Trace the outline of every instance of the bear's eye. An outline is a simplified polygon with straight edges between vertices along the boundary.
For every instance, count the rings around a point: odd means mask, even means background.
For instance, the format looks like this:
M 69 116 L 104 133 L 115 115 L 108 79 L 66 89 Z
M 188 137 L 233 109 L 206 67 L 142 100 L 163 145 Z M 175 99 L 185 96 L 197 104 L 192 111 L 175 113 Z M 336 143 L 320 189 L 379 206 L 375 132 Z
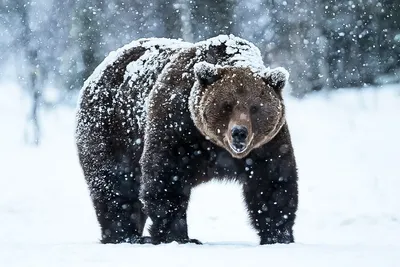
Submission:
M 258 112 L 259 111 L 259 107 L 257 106 L 251 106 L 250 110 L 251 114 L 254 114 Z
M 228 113 L 232 111 L 233 107 L 230 103 L 225 102 L 222 107 L 222 111 L 226 113 Z

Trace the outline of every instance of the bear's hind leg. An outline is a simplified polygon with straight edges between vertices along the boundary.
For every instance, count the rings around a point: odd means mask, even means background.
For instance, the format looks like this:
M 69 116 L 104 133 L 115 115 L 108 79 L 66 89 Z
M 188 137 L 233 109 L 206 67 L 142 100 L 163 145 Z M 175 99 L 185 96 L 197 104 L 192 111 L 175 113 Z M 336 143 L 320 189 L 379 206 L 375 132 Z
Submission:
M 123 174 L 119 173 L 118 175 L 113 172 L 108 171 L 104 171 L 93 180 L 101 182 L 91 183 L 90 188 L 92 199 L 97 217 L 101 230 L 101 243 L 149 243 L 150 238 L 142 237 L 143 230 L 147 217 L 144 213 L 142 205 L 138 198 L 139 190 L 139 182 L 136 181 L 132 174 Z

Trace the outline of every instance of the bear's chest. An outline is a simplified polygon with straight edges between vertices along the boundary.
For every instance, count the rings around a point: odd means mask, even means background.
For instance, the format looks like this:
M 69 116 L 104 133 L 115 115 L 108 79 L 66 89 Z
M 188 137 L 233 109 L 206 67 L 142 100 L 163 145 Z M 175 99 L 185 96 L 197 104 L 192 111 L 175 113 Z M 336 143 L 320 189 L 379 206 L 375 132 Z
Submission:
M 209 180 L 214 178 L 221 179 L 238 179 L 245 174 L 246 170 L 242 159 L 237 159 L 232 157 L 229 152 L 222 148 L 217 146 L 209 141 L 204 141 L 202 145 L 201 153 L 203 156 L 197 160 L 200 166 L 201 164 L 201 172 L 202 180 Z

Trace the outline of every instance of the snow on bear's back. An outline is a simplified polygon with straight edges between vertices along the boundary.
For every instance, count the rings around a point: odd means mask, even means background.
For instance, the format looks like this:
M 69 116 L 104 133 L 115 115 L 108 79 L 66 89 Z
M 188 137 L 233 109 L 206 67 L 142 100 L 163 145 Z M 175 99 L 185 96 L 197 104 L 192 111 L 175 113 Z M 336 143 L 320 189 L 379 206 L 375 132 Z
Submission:
M 154 38 L 150 39 L 147 39 L 140 45 L 145 48 L 146 48 L 146 52 L 137 60 L 130 63 L 127 67 L 125 74 L 125 82 L 128 78 L 131 86 L 134 83 L 136 79 L 143 77 L 144 72 L 151 73 L 159 73 L 168 61 L 171 56 L 181 49 L 191 47 L 193 44 L 178 40 L 163 38 Z M 141 79 L 141 83 L 148 84 L 155 81 L 150 81 Z
M 96 95 L 100 93 L 98 83 L 105 78 L 105 73 L 106 69 L 110 69 L 118 60 L 128 53 L 131 53 L 132 49 L 136 47 L 141 47 L 146 50 L 142 56 L 137 60 L 133 61 L 129 64 L 124 72 L 124 83 L 128 80 L 131 86 L 139 77 L 144 71 L 151 72 L 155 72 L 160 71 L 160 67 L 163 67 L 167 58 L 180 49 L 194 47 L 198 50 L 199 59 L 205 59 L 200 56 L 202 52 L 210 50 L 210 47 L 226 46 L 225 52 L 228 57 L 225 62 L 218 61 L 218 64 L 225 65 L 230 65 L 242 67 L 250 67 L 257 73 L 265 71 L 260 50 L 252 43 L 233 35 L 220 35 L 209 39 L 195 43 L 191 43 L 180 40 L 164 38 L 145 38 L 136 40 L 110 53 L 98 66 L 90 76 L 84 83 L 81 93 L 85 90 L 90 90 L 90 95 Z M 148 84 L 147 81 L 140 80 L 143 84 Z
M 227 65 L 242 67 L 250 67 L 256 73 L 264 72 L 265 68 L 260 51 L 255 45 L 248 41 L 233 35 L 220 35 L 209 39 L 195 43 L 191 43 L 173 39 L 163 38 L 157 38 L 143 39 L 140 41 L 134 42 L 126 46 L 125 51 L 139 42 L 142 42 L 139 44 L 147 49 L 145 53 L 137 60 L 129 64 L 125 73 L 125 81 L 129 79 L 129 84 L 132 85 L 137 78 L 141 78 L 141 82 L 145 84 L 154 83 L 154 81 L 142 80 L 143 74 L 145 72 L 159 73 L 165 65 L 165 63 L 171 60 L 171 56 L 183 49 L 196 48 L 198 58 L 194 59 L 196 61 L 206 60 L 208 58 L 201 56 L 213 47 L 217 47 L 224 46 L 226 56 L 225 61 L 222 59 L 217 59 L 216 64 Z
M 104 77 L 105 70 L 111 66 L 123 56 L 134 48 L 137 47 L 142 47 L 148 50 L 154 49 L 154 47 L 158 47 L 161 49 L 167 49 L 165 48 L 176 49 L 182 47 L 186 47 L 190 45 L 189 43 L 186 43 L 180 40 L 176 40 L 164 38 L 144 38 L 142 39 L 135 40 L 128 44 L 114 51 L 111 51 L 108 55 L 96 68 L 93 72 L 87 79 L 84 83 L 83 89 L 88 88 L 93 89 L 100 79 Z M 129 73 L 125 73 L 125 78 L 128 74 L 129 77 Z M 152 54 L 148 53 L 147 56 Z

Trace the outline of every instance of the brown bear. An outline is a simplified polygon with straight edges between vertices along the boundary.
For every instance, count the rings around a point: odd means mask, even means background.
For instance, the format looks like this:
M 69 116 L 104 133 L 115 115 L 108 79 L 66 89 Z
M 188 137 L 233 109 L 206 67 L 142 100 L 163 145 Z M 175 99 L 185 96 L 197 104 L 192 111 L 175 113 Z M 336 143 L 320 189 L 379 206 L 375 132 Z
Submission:
M 110 54 L 85 83 L 81 91 L 77 114 L 76 142 L 80 161 L 102 233 L 101 243 L 151 243 L 156 244 L 172 242 L 185 243 L 191 242 L 201 244 L 198 240 L 188 238 L 187 209 L 192 188 L 213 178 L 235 180 L 243 184 L 243 194 L 252 224 L 260 238 L 260 244 L 287 243 L 294 242 L 293 231 L 298 202 L 298 175 L 281 92 L 287 82 L 288 72 L 282 68 L 269 69 L 264 66 L 260 52 L 252 43 L 232 35 L 222 35 L 197 43 L 193 43 L 161 38 L 139 39 Z M 149 238 L 141 235 L 148 215 L 152 221 Z

